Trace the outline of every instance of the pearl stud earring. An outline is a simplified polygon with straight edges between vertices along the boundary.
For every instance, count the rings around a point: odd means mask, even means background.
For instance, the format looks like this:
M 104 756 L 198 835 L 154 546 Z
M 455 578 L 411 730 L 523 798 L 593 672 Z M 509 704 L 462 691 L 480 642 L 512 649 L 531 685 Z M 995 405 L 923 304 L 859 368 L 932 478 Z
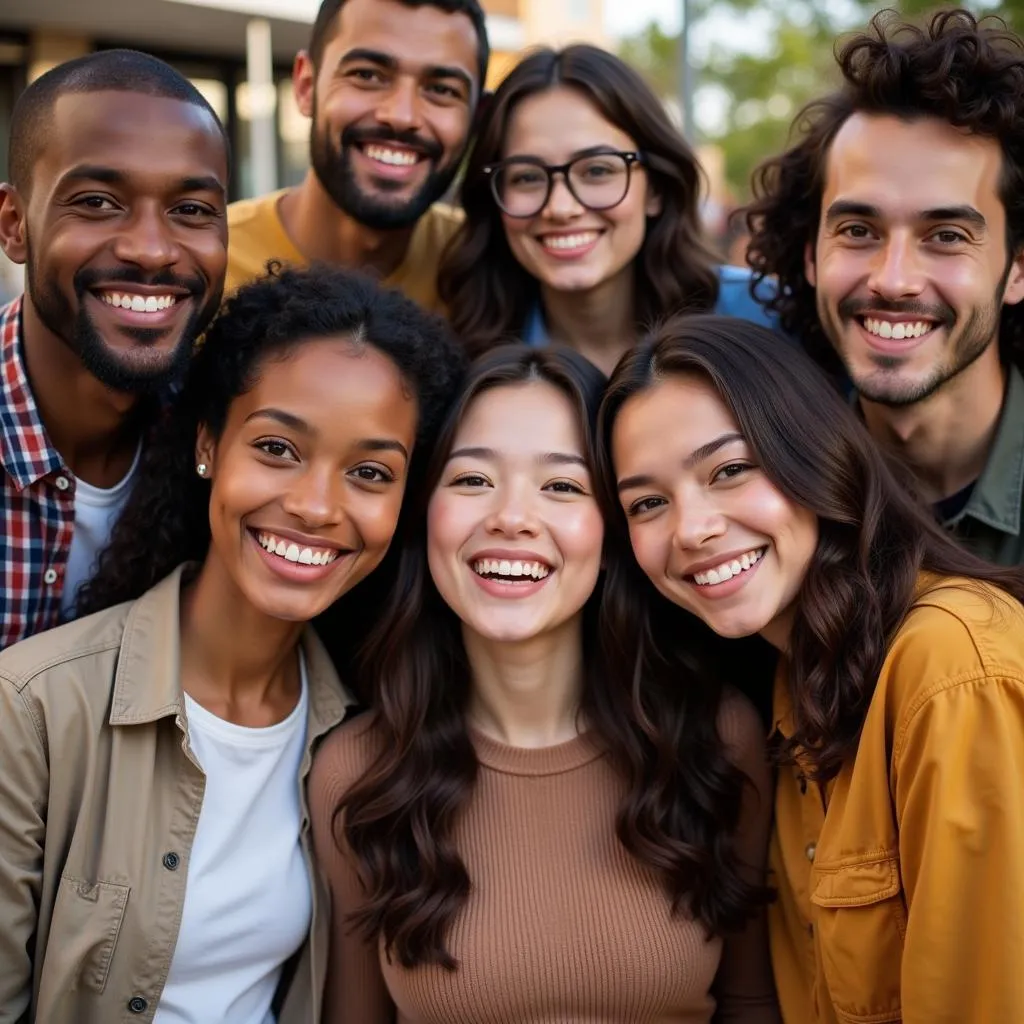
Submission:
M 207 471 L 207 467 L 205 463 L 201 463 L 197 465 L 196 470 L 199 476 L 205 477 Z

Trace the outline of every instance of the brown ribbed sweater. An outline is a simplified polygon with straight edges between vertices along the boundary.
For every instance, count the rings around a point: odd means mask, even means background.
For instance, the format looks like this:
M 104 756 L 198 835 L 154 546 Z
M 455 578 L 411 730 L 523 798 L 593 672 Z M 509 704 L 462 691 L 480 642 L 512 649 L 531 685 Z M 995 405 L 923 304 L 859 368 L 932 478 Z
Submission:
M 707 1024 L 712 1020 L 772 1024 L 778 1021 L 763 917 L 734 939 L 706 941 L 702 927 L 684 916 L 674 916 L 659 879 L 619 844 L 613 822 L 624 785 L 586 735 L 547 749 L 510 748 L 474 731 L 473 739 L 482 770 L 454 835 L 473 885 L 470 897 L 449 931 L 448 947 L 460 965 L 453 973 L 434 966 L 406 970 L 354 935 L 343 919 L 363 898 L 353 859 L 330 827 L 339 796 L 361 775 L 374 755 L 374 736 L 366 717 L 335 730 L 318 753 L 310 781 L 315 847 L 331 888 L 332 924 L 324 1024 L 430 1024 L 642 1024 Z M 735 700 L 723 716 L 723 734 L 759 791 L 748 799 L 741 839 L 747 863 L 763 865 L 772 803 L 760 723 L 750 706 Z

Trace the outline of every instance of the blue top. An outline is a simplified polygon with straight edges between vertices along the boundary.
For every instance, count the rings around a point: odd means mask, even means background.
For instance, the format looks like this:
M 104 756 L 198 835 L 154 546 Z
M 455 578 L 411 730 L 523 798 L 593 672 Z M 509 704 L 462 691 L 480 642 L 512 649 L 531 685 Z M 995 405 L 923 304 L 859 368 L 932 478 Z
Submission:
M 777 318 L 766 310 L 750 293 L 751 271 L 745 268 L 723 265 L 718 268 L 719 282 L 719 294 L 712 312 L 716 314 L 741 318 L 774 330 L 779 331 Z M 529 313 L 524 324 L 523 341 L 532 347 L 546 347 L 550 342 L 540 306 L 536 305 Z M 774 281 L 765 278 L 758 286 L 758 295 L 763 302 L 769 300 L 775 293 Z

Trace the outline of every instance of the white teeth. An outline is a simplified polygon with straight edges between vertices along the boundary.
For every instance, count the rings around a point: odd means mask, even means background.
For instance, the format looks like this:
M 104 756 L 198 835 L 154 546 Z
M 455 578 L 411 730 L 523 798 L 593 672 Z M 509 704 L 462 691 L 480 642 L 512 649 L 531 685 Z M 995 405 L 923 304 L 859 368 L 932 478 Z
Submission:
M 583 248 L 591 244 L 599 236 L 597 231 L 588 231 L 565 235 L 548 235 L 543 237 L 542 243 L 546 248 L 564 251 Z
M 364 150 L 367 156 L 376 161 L 396 166 L 410 166 L 418 162 L 420 156 L 413 152 L 405 150 L 397 150 L 378 145 L 367 145 Z
M 722 583 L 745 571 L 758 562 L 767 549 L 761 548 L 749 551 L 738 557 L 706 571 L 694 574 L 693 579 L 697 585 L 703 586 Z
M 913 322 L 894 322 L 867 317 L 862 321 L 866 330 L 872 334 L 887 339 L 900 340 L 920 337 L 933 329 L 936 325 L 930 322 L 921 321 Z
M 135 312 L 143 312 L 152 313 L 161 311 L 174 305 L 178 298 L 172 295 L 156 296 L 145 296 L 113 292 L 103 292 L 100 297 L 107 304 L 117 308 L 129 309 Z
M 314 549 L 307 547 L 300 549 L 297 544 L 291 543 L 267 533 L 259 533 L 257 539 L 261 546 L 269 552 L 278 556 L 282 557 L 291 562 L 309 565 L 327 565 L 334 561 L 339 553 L 336 549 Z
M 535 579 L 542 579 L 549 575 L 550 569 L 544 564 L 537 562 L 490 559 L 479 559 L 473 563 L 472 568 L 477 574 L 485 576 L 501 576 L 511 578 L 531 577 Z

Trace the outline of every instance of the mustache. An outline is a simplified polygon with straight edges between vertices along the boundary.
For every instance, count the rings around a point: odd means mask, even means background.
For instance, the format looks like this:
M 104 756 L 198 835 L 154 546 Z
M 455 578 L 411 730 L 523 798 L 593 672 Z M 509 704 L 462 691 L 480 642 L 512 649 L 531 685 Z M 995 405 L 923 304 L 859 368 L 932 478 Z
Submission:
M 944 304 L 929 304 L 911 300 L 903 301 L 895 301 L 878 298 L 871 300 L 848 297 L 838 303 L 838 314 L 845 319 L 867 316 L 871 313 L 883 313 L 902 316 L 915 316 L 921 319 L 935 320 L 946 326 L 952 325 L 957 320 L 954 308 Z
M 384 127 L 378 128 L 367 128 L 350 125 L 343 129 L 340 140 L 342 148 L 371 143 L 394 143 L 406 146 L 420 152 L 433 162 L 439 162 L 443 154 L 443 148 L 436 140 L 426 139 L 413 131 L 400 131 Z
M 187 291 L 190 295 L 199 296 L 206 291 L 206 282 L 199 276 L 187 277 L 177 276 L 167 269 L 148 275 L 138 268 L 129 266 L 104 270 L 89 268 L 83 268 L 74 275 L 73 286 L 79 296 L 100 286 L 119 283 L 173 288 Z

